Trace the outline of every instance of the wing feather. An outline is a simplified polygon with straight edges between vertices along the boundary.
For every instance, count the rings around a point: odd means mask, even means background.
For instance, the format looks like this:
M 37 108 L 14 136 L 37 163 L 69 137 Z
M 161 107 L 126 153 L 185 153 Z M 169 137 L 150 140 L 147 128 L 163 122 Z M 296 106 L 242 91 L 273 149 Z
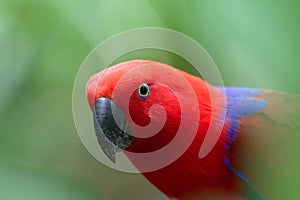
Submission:
M 230 158 L 232 166 L 238 171 L 244 174 L 255 188 L 261 193 L 269 199 L 290 199 L 299 193 L 300 177 L 300 154 L 299 150 L 300 144 L 300 96 L 286 93 L 267 90 L 261 90 L 261 94 L 253 95 L 249 101 L 253 101 L 260 100 L 268 102 L 268 106 L 260 111 L 247 116 L 240 116 L 240 126 L 235 140 L 232 144 L 230 150 Z

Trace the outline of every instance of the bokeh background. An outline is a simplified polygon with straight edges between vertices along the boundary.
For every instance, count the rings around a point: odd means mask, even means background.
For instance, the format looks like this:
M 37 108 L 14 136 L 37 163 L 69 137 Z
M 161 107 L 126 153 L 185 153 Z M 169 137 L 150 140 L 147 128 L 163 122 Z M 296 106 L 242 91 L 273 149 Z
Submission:
M 300 4 L 296 1 L 243 1 L 223 0 L 209 1 L 195 0 L 185 1 L 133 0 L 129 1 L 115 0 L 66 1 L 54 0 L 11 0 L 0 0 L 0 200 L 70 199 L 74 200 L 81 199 L 87 200 L 102 199 L 112 200 L 127 199 L 166 199 L 163 195 L 152 186 L 141 176 L 117 172 L 102 165 L 89 154 L 81 143 L 74 125 L 72 115 L 72 88 L 76 73 L 87 54 L 99 43 L 111 35 L 133 28 L 149 26 L 154 26 L 170 28 L 187 34 L 202 44 L 217 64 L 226 85 L 274 89 L 300 94 L 300 36 Z M 142 58 L 157 58 L 156 54 L 145 51 L 139 54 L 131 54 L 133 58 L 138 55 Z M 171 56 L 167 63 L 177 66 L 181 63 Z

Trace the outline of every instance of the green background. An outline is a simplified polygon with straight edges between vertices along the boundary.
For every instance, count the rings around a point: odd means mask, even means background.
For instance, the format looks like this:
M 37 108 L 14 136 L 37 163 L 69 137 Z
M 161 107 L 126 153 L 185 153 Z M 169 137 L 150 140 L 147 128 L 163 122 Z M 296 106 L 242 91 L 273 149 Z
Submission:
M 0 5 L 0 175 L 0 199 L 6 200 L 25 199 L 31 200 L 40 199 L 106 199 L 110 200 L 127 199 L 166 199 L 140 175 L 134 175 L 117 172 L 102 165 L 89 154 L 79 140 L 72 118 L 72 89 L 77 70 L 88 53 L 99 43 L 111 35 L 133 28 L 149 26 L 154 26 L 170 28 L 187 34 L 202 44 L 217 64 L 226 85 L 263 88 L 279 90 L 300 94 L 300 24 L 300 4 L 295 1 L 243 1 L 223 0 L 209 1 L 133 0 L 129 1 L 115 0 L 95 1 L 48 0 L 42 1 L 28 0 L 24 1 L 18 0 L 7 1 L 1 0 Z M 140 58 L 156 57 L 146 52 L 139 54 Z M 178 66 L 180 62 L 171 58 L 168 63 Z

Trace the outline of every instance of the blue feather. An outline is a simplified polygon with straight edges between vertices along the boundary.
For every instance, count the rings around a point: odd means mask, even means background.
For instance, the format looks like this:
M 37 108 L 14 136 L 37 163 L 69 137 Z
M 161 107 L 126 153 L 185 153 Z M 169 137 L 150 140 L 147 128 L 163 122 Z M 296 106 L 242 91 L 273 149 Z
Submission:
M 258 89 L 245 88 L 227 87 L 217 87 L 223 92 L 224 92 L 227 98 L 227 102 L 228 104 L 226 110 L 226 120 L 230 121 L 230 129 L 228 133 L 228 143 L 225 147 L 227 151 L 230 149 L 230 146 L 235 139 L 240 128 L 240 118 L 250 116 L 263 110 L 268 106 L 268 102 L 263 100 L 258 100 L 252 97 L 262 94 L 262 91 Z M 242 173 L 238 171 L 232 166 L 228 157 L 225 157 L 224 160 L 225 163 L 230 170 L 242 180 L 245 182 L 248 187 L 246 191 L 257 199 L 266 199 L 256 189 L 250 182 Z
M 253 114 L 260 112 L 268 106 L 268 102 L 263 100 L 257 100 L 253 98 L 254 96 L 259 95 L 263 92 L 262 91 L 258 89 L 247 88 L 225 87 L 218 87 L 226 94 L 228 105 L 227 104 L 226 115 L 226 119 L 231 121 L 230 122 L 230 130 L 228 134 L 229 134 L 229 144 L 230 144 L 236 139 L 237 133 L 240 127 L 240 118 L 252 115 Z M 229 146 L 225 147 L 229 149 Z

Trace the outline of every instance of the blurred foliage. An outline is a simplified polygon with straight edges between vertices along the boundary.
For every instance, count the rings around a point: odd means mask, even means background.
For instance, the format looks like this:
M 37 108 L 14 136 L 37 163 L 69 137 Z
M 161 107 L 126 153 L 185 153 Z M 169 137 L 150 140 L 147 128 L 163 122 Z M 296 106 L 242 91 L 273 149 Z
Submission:
M 226 85 L 267 88 L 281 90 L 300 94 L 299 68 L 300 64 L 299 56 L 300 50 L 299 3 L 295 1 L 251 1 L 245 2 L 231 1 L 201 1 L 141 0 L 123 1 L 119 0 L 61 1 L 14 0 L 10 1 L 0 0 L 0 128 L 0 199 L 95 199 L 104 196 L 108 199 L 165 199 L 162 195 L 141 176 L 121 173 L 107 168 L 92 158 L 84 148 L 78 137 L 73 123 L 71 105 L 72 88 L 76 73 L 86 55 L 100 42 L 112 35 L 132 28 L 148 26 L 157 26 L 171 28 L 182 32 L 192 37 L 204 46 L 216 63 L 222 74 Z M 170 64 L 186 63 L 169 58 Z M 147 53 L 140 58 L 156 58 Z
M 41 172 L 38 170 L 28 169 L 23 166 L 21 167 L 12 165 L 12 164 L 7 162 L 7 160 L 5 164 L 1 159 L 0 166 L 0 177 L 1 175 L 0 184 L 1 190 L 0 197 L 1 199 L 10 200 L 18 199 L 27 200 L 53 199 L 62 200 L 70 199 L 79 200 L 83 200 L 90 199 L 94 200 L 99 199 L 99 196 L 95 194 L 95 192 L 86 188 L 81 185 L 73 182 L 74 181 L 63 178 L 57 174 Z

